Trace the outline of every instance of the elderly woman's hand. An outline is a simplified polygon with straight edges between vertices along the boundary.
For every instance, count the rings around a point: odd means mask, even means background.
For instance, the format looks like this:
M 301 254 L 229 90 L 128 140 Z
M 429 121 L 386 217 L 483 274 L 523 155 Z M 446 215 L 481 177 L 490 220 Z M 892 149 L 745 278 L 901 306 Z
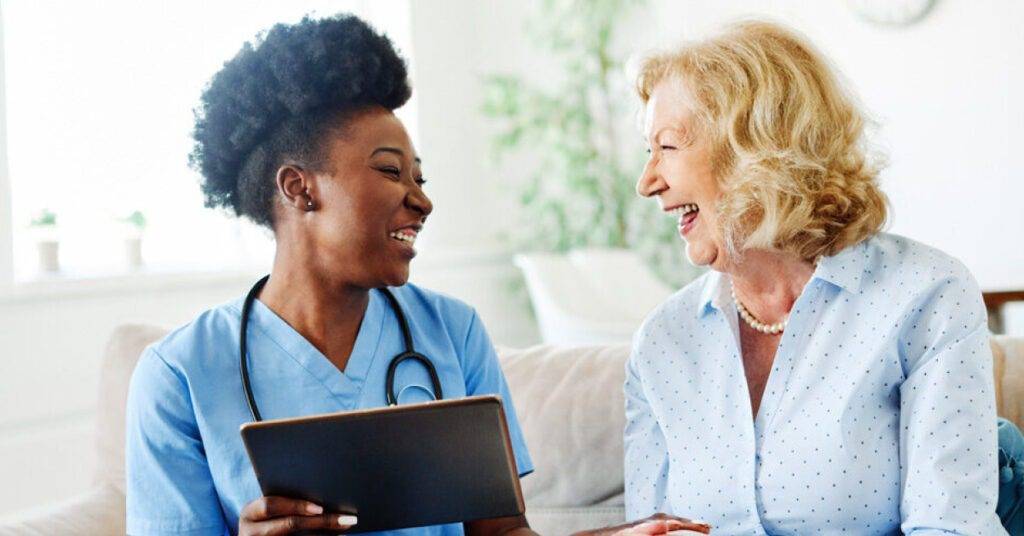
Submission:
M 590 531 L 578 532 L 572 536 L 650 536 L 693 533 L 700 534 L 710 534 L 710 525 L 703 522 L 658 513 L 647 518 L 612 527 Z

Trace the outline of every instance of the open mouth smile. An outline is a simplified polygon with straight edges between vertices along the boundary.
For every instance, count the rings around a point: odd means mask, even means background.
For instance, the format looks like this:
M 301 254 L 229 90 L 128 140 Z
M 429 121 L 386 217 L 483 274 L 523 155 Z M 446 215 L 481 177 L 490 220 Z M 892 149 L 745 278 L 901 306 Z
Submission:
M 397 245 L 406 257 L 410 259 L 416 255 L 416 251 L 414 247 L 418 235 L 422 228 L 422 223 L 413 223 L 398 228 L 387 233 L 391 240 L 397 243 Z
M 678 218 L 678 226 L 680 234 L 685 237 L 694 226 L 699 214 L 699 206 L 695 203 L 686 203 L 664 210 Z
M 405 228 L 389 233 L 389 236 L 394 239 L 408 244 L 413 245 L 418 235 L 418 231 L 411 228 Z

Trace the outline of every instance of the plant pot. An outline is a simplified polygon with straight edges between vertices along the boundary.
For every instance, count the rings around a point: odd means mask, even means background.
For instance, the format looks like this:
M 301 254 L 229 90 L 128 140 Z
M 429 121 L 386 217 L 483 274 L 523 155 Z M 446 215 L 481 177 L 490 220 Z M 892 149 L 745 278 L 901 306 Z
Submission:
M 41 240 L 36 243 L 37 247 L 39 265 L 39 269 L 43 272 L 52 273 L 60 271 L 59 256 L 59 242 L 56 240 Z
M 142 238 L 137 236 L 136 237 L 127 237 L 124 242 L 125 250 L 125 258 L 128 267 L 133 270 L 141 268 L 143 265 L 142 246 Z

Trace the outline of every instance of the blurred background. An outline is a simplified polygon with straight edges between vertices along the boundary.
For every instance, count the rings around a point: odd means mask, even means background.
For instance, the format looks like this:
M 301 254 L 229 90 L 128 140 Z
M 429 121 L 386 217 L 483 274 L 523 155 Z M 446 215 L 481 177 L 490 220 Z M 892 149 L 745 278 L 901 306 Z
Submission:
M 400 113 L 420 152 L 435 210 L 419 241 L 412 281 L 464 299 L 478 309 L 497 345 L 521 347 L 539 343 L 576 344 L 626 341 L 649 308 L 701 273 L 685 262 L 673 221 L 631 192 L 645 156 L 627 70 L 638 54 L 704 35 L 739 17 L 765 17 L 789 24 L 809 36 L 836 65 L 875 122 L 870 141 L 890 159 L 881 182 L 894 207 L 889 230 L 941 248 L 967 263 L 986 292 L 993 331 L 1024 335 L 1024 257 L 1024 165 L 1020 157 L 1024 136 L 1023 3 L 1010 0 L 774 0 L 503 0 L 100 1 L 6 0 L 0 2 L 0 476 L 0 515 L 75 495 L 87 486 L 94 467 L 93 433 L 103 347 L 115 326 L 128 322 L 178 326 L 202 310 L 239 296 L 269 267 L 274 247 L 266 231 L 203 206 L 196 174 L 187 165 L 194 106 L 207 79 L 248 40 L 274 23 L 347 11 L 362 16 L 390 36 L 410 62 L 415 97 Z

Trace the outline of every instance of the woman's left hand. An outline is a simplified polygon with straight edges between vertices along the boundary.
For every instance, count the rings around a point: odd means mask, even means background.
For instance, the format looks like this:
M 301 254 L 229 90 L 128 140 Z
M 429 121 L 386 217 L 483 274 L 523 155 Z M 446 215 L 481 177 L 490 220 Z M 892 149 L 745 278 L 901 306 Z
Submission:
M 681 534 L 687 533 L 692 534 L 710 534 L 710 527 L 706 525 L 689 522 L 685 522 L 673 519 L 667 519 L 665 520 L 658 520 L 646 521 L 637 525 L 616 532 L 611 536 L 655 536 Z
M 692 533 L 697 534 L 710 534 L 710 526 L 705 523 L 659 513 L 648 518 L 617 526 L 577 533 L 572 536 L 649 536 L 672 535 L 679 531 L 685 531 L 678 534 Z

